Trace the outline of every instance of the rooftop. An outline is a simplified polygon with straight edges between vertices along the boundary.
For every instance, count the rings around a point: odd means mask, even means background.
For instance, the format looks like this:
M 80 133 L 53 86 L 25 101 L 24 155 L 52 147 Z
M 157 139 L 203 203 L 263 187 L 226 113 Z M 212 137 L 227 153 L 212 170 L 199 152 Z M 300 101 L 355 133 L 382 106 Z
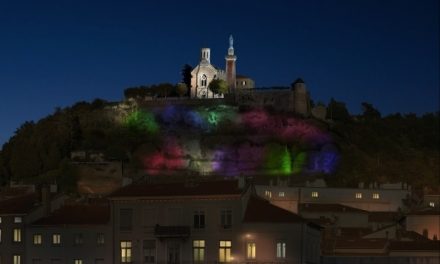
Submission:
M 110 194 L 109 198 L 150 197 L 164 197 L 195 196 L 240 196 L 243 190 L 238 187 L 238 181 L 232 180 L 227 181 L 210 181 L 202 182 L 180 183 L 154 184 L 134 184 L 127 186 L 115 191 L 114 193 Z
M 411 212 L 407 214 L 408 216 L 411 215 L 440 215 L 440 208 L 427 208 L 420 210 Z
M 95 225 L 103 225 L 108 223 L 110 218 L 110 210 L 109 206 L 105 205 L 89 204 L 77 204 L 73 205 L 66 205 L 55 211 L 50 215 L 48 217 L 42 218 L 33 223 L 33 225 Z
M 36 193 L 32 193 L 28 194 L 0 201 L 0 214 L 26 214 L 30 212 L 37 205 L 38 201 L 38 197 Z
M 286 210 L 271 204 L 270 202 L 266 200 L 255 195 L 251 195 L 248 201 L 244 217 L 243 222 L 253 222 L 276 223 L 298 223 L 305 222 L 307 221 L 298 215 Z
M 368 219 L 369 222 L 384 223 L 391 222 L 395 222 L 399 220 L 399 213 L 397 212 L 390 212 L 386 211 L 380 212 L 382 211 L 378 211 L 374 212 L 369 212 Z
M 440 241 L 431 240 L 419 241 L 391 241 L 391 242 L 389 247 L 390 251 L 438 251 L 440 250 Z
M 302 212 L 329 212 L 358 213 L 368 213 L 367 211 L 351 207 L 344 205 L 338 204 L 310 203 L 304 203 L 299 205 L 299 211 Z

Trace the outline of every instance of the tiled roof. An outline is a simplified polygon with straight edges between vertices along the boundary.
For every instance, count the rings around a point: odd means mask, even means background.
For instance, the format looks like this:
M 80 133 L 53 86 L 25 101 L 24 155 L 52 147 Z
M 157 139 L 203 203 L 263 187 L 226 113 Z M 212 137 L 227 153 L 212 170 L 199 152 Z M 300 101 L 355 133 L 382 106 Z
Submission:
M 209 181 L 205 182 L 183 183 L 153 184 L 133 184 L 122 188 L 109 195 L 109 198 L 140 197 L 158 197 L 181 196 L 205 196 L 228 195 L 239 195 L 243 192 L 238 187 L 238 182 L 234 180 L 235 181 Z
M 369 222 L 384 223 L 391 222 L 395 222 L 398 220 L 399 214 L 398 212 L 389 212 L 385 211 L 385 212 L 378 211 L 376 212 L 369 212 L 368 219 Z
M 367 211 L 351 207 L 344 205 L 339 204 L 313 203 L 304 203 L 299 205 L 299 211 L 302 212 L 337 212 L 364 213 L 368 213 Z
M 301 217 L 291 212 L 271 204 L 270 202 L 266 200 L 255 195 L 251 195 L 248 201 L 244 217 L 243 222 L 254 222 L 277 223 L 294 223 L 307 222 Z
M 409 213 L 408 215 L 440 215 L 440 208 L 427 208 L 427 209 L 415 211 Z
M 440 241 L 427 240 L 425 241 L 391 241 L 391 242 L 389 247 L 390 251 L 439 251 L 440 249 Z
M 57 225 L 103 225 L 108 223 L 110 218 L 110 211 L 109 206 L 105 205 L 75 204 L 77 205 L 66 205 L 55 211 L 50 215 L 48 217 L 42 218 L 33 223 L 33 225 L 50 225 L 48 226 Z
M 0 214 L 26 214 L 31 211 L 35 207 L 38 202 L 38 196 L 34 193 L 30 193 L 32 194 L 28 194 L 0 201 Z
M 386 248 L 388 241 L 387 239 L 379 239 L 375 238 L 377 239 L 339 239 L 335 241 L 335 248 L 340 249 L 382 249 Z

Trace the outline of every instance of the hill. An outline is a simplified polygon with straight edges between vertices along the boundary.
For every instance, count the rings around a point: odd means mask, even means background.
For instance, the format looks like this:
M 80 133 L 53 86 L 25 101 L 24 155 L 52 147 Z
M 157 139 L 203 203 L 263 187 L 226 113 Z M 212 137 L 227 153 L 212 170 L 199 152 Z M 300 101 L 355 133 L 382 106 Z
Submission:
M 75 190 L 78 172 L 70 161 L 70 152 L 78 150 L 89 150 L 101 153 L 108 160 L 124 160 L 127 168 L 134 174 L 143 175 L 213 175 L 230 176 L 263 174 L 267 177 L 279 177 L 303 180 L 315 177 L 325 177 L 332 186 L 355 186 L 360 182 L 406 182 L 418 186 L 438 184 L 439 136 L 439 113 L 430 113 L 422 116 L 396 114 L 383 117 L 370 104 L 361 116 L 351 116 L 339 106 L 344 104 L 333 100 L 327 107 L 332 119 L 326 122 L 312 118 L 303 118 L 292 114 L 275 112 L 267 109 L 244 108 L 231 105 L 184 105 L 164 104 L 158 107 L 137 107 L 129 104 L 109 103 L 98 99 L 91 103 L 80 102 L 70 107 L 59 109 L 36 123 L 26 122 L 16 131 L 14 136 L 4 145 L 0 153 L 0 179 L 3 185 L 12 180 L 27 183 L 57 182 L 65 190 Z

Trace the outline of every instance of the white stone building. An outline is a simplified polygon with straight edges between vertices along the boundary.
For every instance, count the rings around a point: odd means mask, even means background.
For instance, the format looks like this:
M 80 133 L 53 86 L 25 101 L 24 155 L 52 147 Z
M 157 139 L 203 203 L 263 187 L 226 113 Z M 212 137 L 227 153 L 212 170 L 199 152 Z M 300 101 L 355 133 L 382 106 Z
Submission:
M 230 36 L 228 53 L 225 58 L 226 62 L 226 68 L 225 70 L 218 68 L 211 64 L 210 48 L 202 48 L 200 55 L 200 63 L 192 70 L 191 87 L 191 98 L 223 98 L 224 94 L 216 94 L 210 91 L 208 87 L 212 80 L 217 79 L 226 80 L 230 92 L 234 92 L 237 86 L 236 63 L 237 58 L 234 52 L 232 35 Z M 252 79 L 248 78 L 242 81 L 247 82 L 246 88 L 253 88 L 254 83 Z

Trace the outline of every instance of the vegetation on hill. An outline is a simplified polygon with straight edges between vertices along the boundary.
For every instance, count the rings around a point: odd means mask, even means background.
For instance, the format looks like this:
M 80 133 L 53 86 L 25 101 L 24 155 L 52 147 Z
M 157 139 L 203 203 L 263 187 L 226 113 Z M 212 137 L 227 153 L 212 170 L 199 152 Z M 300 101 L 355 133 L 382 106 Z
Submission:
M 71 190 L 75 184 L 75 168 L 68 162 L 71 151 L 78 150 L 93 150 L 103 152 L 107 158 L 130 161 L 130 166 L 141 169 L 143 165 L 140 157 L 146 153 L 157 153 L 159 144 L 164 144 L 166 148 L 159 158 L 172 160 L 174 155 L 180 155 L 176 149 L 173 141 L 164 142 L 163 133 L 158 133 L 159 127 L 165 124 L 170 133 L 175 133 L 179 137 L 190 132 L 191 126 L 200 126 L 198 118 L 206 118 L 210 135 L 203 138 L 204 145 L 215 146 L 222 142 L 227 142 L 231 136 L 236 141 L 248 142 L 247 135 L 255 135 L 255 131 L 262 128 L 258 125 L 248 130 L 234 126 L 229 120 L 220 121 L 219 116 L 235 114 L 228 107 L 218 113 L 208 109 L 201 110 L 193 109 L 183 116 L 181 108 L 162 112 L 159 126 L 153 117 L 149 112 L 136 111 L 126 117 L 122 126 L 107 116 L 106 107 L 111 104 L 98 99 L 91 103 L 81 102 L 63 109 L 58 109 L 52 114 L 36 122 L 25 122 L 0 151 L 0 183 L 5 184 L 11 180 L 32 183 L 57 182 L 64 190 Z M 352 117 L 345 108 L 345 104 L 332 99 L 327 108 L 328 118 L 333 119 L 327 123 L 312 119 L 306 120 L 307 124 L 314 124 L 321 129 L 327 129 L 339 151 L 340 156 L 337 168 L 326 175 L 328 182 L 333 185 L 344 186 L 357 186 L 358 182 L 407 182 L 414 185 L 438 185 L 439 163 L 439 113 L 430 113 L 420 116 L 413 114 L 394 114 L 383 117 L 371 104 L 363 103 L 363 114 Z M 276 140 L 264 147 L 267 153 L 276 153 L 267 158 L 262 166 L 266 168 L 279 167 L 280 171 L 299 175 L 308 158 L 301 150 L 305 145 Z M 246 143 L 243 148 L 252 152 L 253 146 Z M 149 163 L 158 163 L 160 159 L 150 159 Z M 192 113 L 197 110 L 200 115 L 196 118 Z M 181 119 L 175 118 L 175 113 L 182 115 Z M 212 124 L 217 125 L 215 130 L 209 129 Z

